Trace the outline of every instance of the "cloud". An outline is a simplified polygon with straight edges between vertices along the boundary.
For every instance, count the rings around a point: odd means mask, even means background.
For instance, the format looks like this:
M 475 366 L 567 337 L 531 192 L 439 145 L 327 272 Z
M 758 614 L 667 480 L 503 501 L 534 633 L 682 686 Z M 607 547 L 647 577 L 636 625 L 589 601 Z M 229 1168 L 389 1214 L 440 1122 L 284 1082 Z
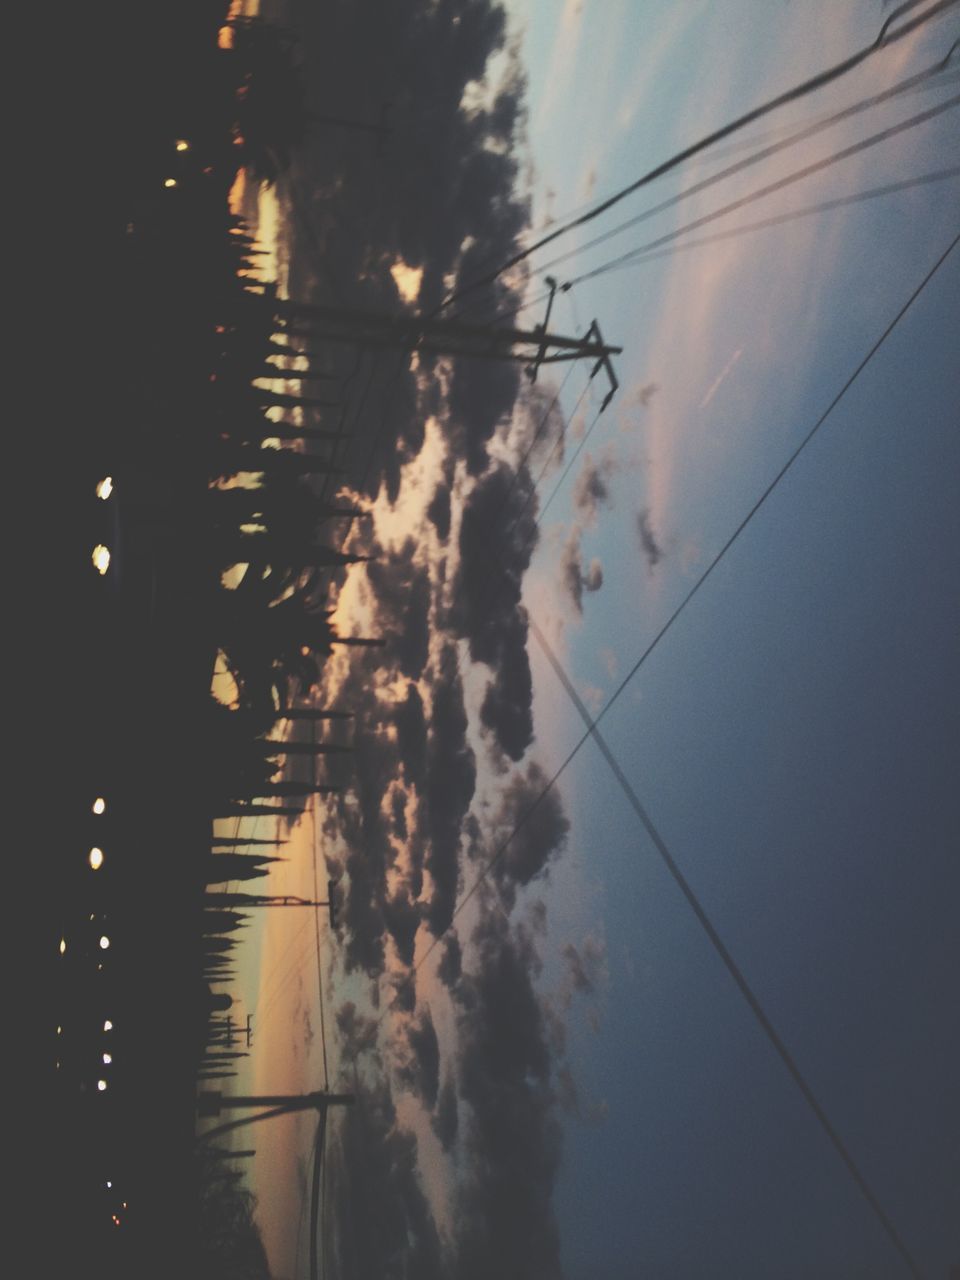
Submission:
M 360 1082 L 356 1106 L 347 1108 L 337 1130 L 338 1158 L 333 1163 L 333 1189 L 336 1196 L 338 1228 L 336 1239 L 337 1274 L 357 1280 L 394 1274 L 401 1264 L 420 1280 L 441 1280 L 450 1273 L 433 1215 L 422 1188 L 417 1167 L 416 1137 L 399 1126 L 393 1096 L 385 1081 L 372 1086 Z
M 664 552 L 653 530 L 651 523 L 651 513 L 646 507 L 638 514 L 637 521 L 641 547 L 651 572 L 663 558 Z
M 441 957 L 437 967 L 437 975 L 440 981 L 448 988 L 453 988 L 460 979 L 462 971 L 462 955 L 459 939 L 455 933 L 449 933 L 441 947 Z
M 539 764 L 531 760 L 525 771 L 516 773 L 504 791 L 500 808 L 493 822 L 493 848 L 499 848 L 510 837 L 501 857 L 491 872 L 503 905 L 508 911 L 512 909 L 518 887 L 526 886 L 544 871 L 565 845 L 570 824 L 563 810 L 562 801 L 556 787 L 546 791 L 547 777 Z
M 406 1023 L 400 1036 L 401 1044 L 398 1050 L 401 1055 L 400 1063 L 395 1068 L 397 1078 L 402 1085 L 415 1093 L 432 1109 L 437 1102 L 439 1086 L 439 1071 L 440 1053 L 438 1039 L 429 1009 L 423 1009 L 417 1019 Z
M 591 995 L 596 994 L 599 984 L 607 980 L 608 974 L 606 959 L 606 947 L 604 941 L 588 934 L 579 949 L 572 943 L 565 944 L 562 950 L 566 973 L 562 1000 L 565 1007 L 569 1006 L 574 994 Z
M 616 465 L 612 455 L 608 454 L 597 460 L 588 452 L 574 485 L 573 494 L 574 504 L 584 524 L 591 525 L 596 521 L 599 508 L 604 505 L 609 505 L 611 500 L 610 484 Z
M 362 1053 L 377 1052 L 378 1025 L 376 1020 L 358 1013 L 356 1006 L 353 1001 L 347 1001 L 336 1012 L 336 1023 L 341 1045 L 343 1058 L 347 1060 L 356 1060 Z
M 512 759 L 519 760 L 532 739 L 532 680 L 527 652 L 528 624 L 526 611 L 520 602 L 523 575 L 528 567 L 537 536 L 531 475 L 524 465 L 517 473 L 505 463 L 494 463 L 472 490 L 463 509 L 459 546 L 460 558 L 452 592 L 455 603 L 449 619 L 455 633 L 468 639 L 471 658 L 490 667 L 492 675 L 481 709 L 481 719 L 499 747 Z
M 471 939 L 477 955 L 476 972 L 464 976 L 458 995 L 459 1094 L 467 1109 L 461 1111 L 459 1146 L 465 1157 L 466 1178 L 458 1197 L 456 1236 L 460 1275 L 466 1280 L 494 1275 L 508 1277 L 552 1277 L 560 1274 L 559 1234 L 552 1207 L 552 1190 L 560 1162 L 562 1135 L 556 1112 L 556 1095 L 551 1083 L 551 1056 L 547 1018 L 532 983 L 541 966 L 530 934 L 521 927 L 513 929 L 498 911 L 486 910 Z
M 433 701 L 428 748 L 428 773 L 423 794 L 427 808 L 426 832 L 429 842 L 425 865 L 432 879 L 432 895 L 425 914 L 430 929 L 438 936 L 444 932 L 452 920 L 459 882 L 459 858 L 462 826 L 474 794 L 476 783 L 476 765 L 474 752 L 467 742 L 467 717 L 464 709 L 462 681 L 457 670 L 456 653 L 451 645 L 443 649 L 433 691 Z
M 439 1093 L 435 1109 L 431 1119 L 431 1126 L 445 1151 L 450 1151 L 457 1137 L 459 1122 L 459 1116 L 455 1086 L 451 1079 L 447 1079 Z
M 564 544 L 561 559 L 561 580 L 565 590 L 579 615 L 583 613 L 583 592 L 597 592 L 603 584 L 603 569 L 599 559 L 593 558 L 588 567 L 584 569 L 581 551 L 581 541 L 582 530 L 578 525 L 574 525 L 568 538 Z

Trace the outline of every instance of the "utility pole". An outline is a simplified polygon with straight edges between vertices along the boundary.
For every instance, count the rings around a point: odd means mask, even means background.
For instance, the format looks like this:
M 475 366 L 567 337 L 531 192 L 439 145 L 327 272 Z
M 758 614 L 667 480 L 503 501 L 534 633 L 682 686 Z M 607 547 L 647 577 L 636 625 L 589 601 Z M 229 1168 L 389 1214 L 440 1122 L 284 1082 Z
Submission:
M 588 358 L 607 364 L 622 348 L 604 343 L 595 321 L 584 337 L 572 337 L 548 332 L 545 323 L 531 330 L 466 323 L 457 319 L 389 313 L 342 306 L 305 304 L 278 300 L 275 304 L 277 320 L 290 332 L 308 331 L 320 340 L 369 347 L 407 348 L 430 354 L 464 356 L 526 363 L 534 378 L 541 365 Z M 551 290 L 548 317 L 556 286 L 555 281 Z
M 223 1110 L 258 1109 L 254 1114 L 220 1124 L 198 1136 L 197 1142 L 206 1142 L 242 1126 L 283 1115 L 308 1110 L 317 1110 L 322 1124 L 330 1107 L 352 1105 L 355 1101 L 355 1094 L 333 1094 L 323 1091 L 319 1091 L 298 1095 L 225 1095 L 218 1091 L 200 1091 L 197 1098 L 198 1116 L 202 1118 L 218 1118 Z
M 332 880 L 328 880 L 328 900 L 315 900 L 303 898 L 296 895 L 257 895 L 240 892 L 207 892 L 206 899 L 214 904 L 228 907 L 241 905 L 247 908 L 268 907 L 327 907 L 329 911 L 331 928 L 335 928 L 337 905 L 333 895 L 336 883 Z

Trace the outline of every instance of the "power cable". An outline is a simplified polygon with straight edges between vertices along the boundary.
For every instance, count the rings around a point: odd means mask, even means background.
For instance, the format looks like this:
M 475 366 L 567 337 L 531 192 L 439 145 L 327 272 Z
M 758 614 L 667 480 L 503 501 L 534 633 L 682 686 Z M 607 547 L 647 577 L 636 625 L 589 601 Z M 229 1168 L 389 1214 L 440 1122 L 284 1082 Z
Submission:
M 617 269 L 629 262 L 636 256 L 646 253 L 758 200 L 772 194 L 929 120 L 960 104 L 960 93 L 921 113 L 817 161 L 760 188 L 651 241 L 578 276 L 560 286 L 564 290 Z
M 862 100 L 829 116 L 825 120 L 794 133 L 707 177 L 575 248 L 557 256 L 530 272 L 531 278 L 552 270 L 561 263 L 581 254 L 720 182 L 813 136 L 834 124 L 899 95 L 944 67 L 957 49 L 955 44 L 943 60 L 882 93 Z M 929 113 L 922 112 L 895 128 L 900 129 L 924 122 L 948 108 L 938 103 Z M 863 149 L 894 135 L 882 131 L 857 145 Z M 838 159 L 844 159 L 855 153 L 852 148 L 837 153 Z
M 452 926 L 457 917 L 505 853 L 510 844 L 587 741 L 592 736 L 669 871 L 770 1042 L 788 1070 L 840 1158 L 877 1217 L 885 1233 L 914 1276 L 921 1277 L 921 1271 L 805 1079 L 716 930 L 599 731 L 599 725 L 635 675 L 820 430 L 835 409 L 960 241 L 959 234 L 920 282 L 825 409 L 646 648 L 598 714 L 593 719 L 537 622 L 531 615 L 530 627 L 587 728 L 567 757 L 524 812 L 455 907 L 449 924 L 434 939 L 412 969 L 417 973 Z
M 959 0 L 941 0 L 894 31 L 890 30 L 894 23 L 917 7 L 922 0 L 907 0 L 888 16 L 874 41 L 835 65 L 769 100 L 701 138 L 652 168 L 636 180 L 596 205 L 589 211 L 553 230 L 511 256 L 500 267 L 450 292 L 430 314 L 431 318 L 455 301 L 488 284 L 545 246 L 572 230 L 591 221 L 630 195 L 677 168 L 686 161 L 766 115 L 821 88 L 848 73 L 877 53 L 902 39 L 955 5 Z

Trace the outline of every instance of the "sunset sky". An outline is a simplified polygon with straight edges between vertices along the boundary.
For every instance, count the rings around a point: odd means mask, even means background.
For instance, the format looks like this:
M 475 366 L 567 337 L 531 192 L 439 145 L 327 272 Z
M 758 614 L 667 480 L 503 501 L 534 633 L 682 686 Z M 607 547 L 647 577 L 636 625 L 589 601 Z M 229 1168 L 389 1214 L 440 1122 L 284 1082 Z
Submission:
M 930 174 L 937 180 L 596 275 L 556 297 L 550 329 L 583 334 L 594 317 L 614 344 L 620 392 L 598 418 L 607 383 L 586 364 L 535 383 L 486 362 L 367 360 L 346 389 L 356 440 L 346 454 L 348 488 L 370 516 L 352 528 L 347 546 L 374 559 L 347 572 L 335 600 L 340 634 L 384 635 L 386 651 L 336 652 L 317 701 L 357 712 L 348 796 L 299 824 L 269 880 L 270 890 L 306 894 L 342 874 L 343 930 L 334 940 L 320 915 L 321 1013 L 313 915 L 270 912 L 245 936 L 239 1017 L 254 1013 L 255 1047 L 237 1084 L 275 1093 L 323 1085 L 322 1025 L 330 1085 L 358 1091 L 354 1112 L 331 1123 L 324 1240 L 331 1275 L 897 1277 L 909 1272 L 731 980 L 596 745 L 588 740 L 545 792 L 585 729 L 536 634 L 545 636 L 658 831 L 909 1251 L 929 1276 L 960 1261 L 956 864 L 960 600 L 959 251 L 950 254 L 668 634 L 621 690 L 636 661 L 960 231 L 960 136 L 952 107 L 689 234 L 691 240 Z M 445 293 L 720 125 L 871 42 L 891 8 L 873 0 L 834 4 L 515 0 L 503 14 L 487 0 L 414 1 L 313 6 L 302 0 L 277 11 L 301 33 L 313 109 L 370 121 L 387 101 L 392 134 L 381 155 L 365 136 L 330 132 L 259 205 L 289 296 L 429 312 Z M 551 269 L 560 284 L 957 96 L 956 69 L 815 133 L 588 250 L 585 241 L 844 107 L 879 94 L 941 60 L 960 32 L 956 9 L 827 88 L 759 122 L 526 260 L 528 271 L 581 247 Z M 257 1126 L 253 1180 L 274 1275 L 305 1276 L 313 1116 Z M 483 321 L 512 299 L 479 291 L 462 301 L 464 318 Z M 506 284 L 539 300 L 544 277 L 513 272 Z M 514 323 L 540 323 L 545 303 L 535 302 Z

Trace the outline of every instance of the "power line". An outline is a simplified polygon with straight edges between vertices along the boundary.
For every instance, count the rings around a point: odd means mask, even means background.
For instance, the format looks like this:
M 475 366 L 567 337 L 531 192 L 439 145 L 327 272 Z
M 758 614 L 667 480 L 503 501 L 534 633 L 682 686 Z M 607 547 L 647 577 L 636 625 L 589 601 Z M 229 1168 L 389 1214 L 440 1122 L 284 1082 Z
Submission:
M 566 290 L 574 285 L 610 272 L 630 262 L 633 258 L 674 240 L 680 236 L 716 220 L 747 205 L 772 194 L 918 125 L 928 121 L 960 104 L 960 93 L 904 121 L 872 135 L 762 187 L 655 239 L 576 277 L 561 287 Z
M 895 94 L 910 95 L 933 91 L 958 82 L 960 73 L 949 70 L 949 64 L 958 47 L 956 41 L 943 60 L 883 93 L 861 102 L 871 106 Z M 733 142 L 724 147 L 711 148 L 704 161 L 713 161 L 782 139 L 799 125 L 805 129 L 836 123 L 843 113 L 833 111 L 800 121 L 792 121 L 759 134 Z M 547 226 L 567 222 L 597 203 L 594 198 L 582 201 L 551 218 L 542 227 L 545 231 Z M 491 255 L 477 264 L 481 268 L 495 264 L 499 259 Z M 518 241 L 522 243 L 534 234 L 534 228 L 518 235 Z M 467 303 L 468 309 L 482 305 L 482 299 Z M 540 268 L 530 273 L 531 277 L 542 273 Z M 852 107 L 853 111 L 861 109 L 859 105 Z M 606 195 L 599 198 L 606 200 Z
M 531 272 L 531 276 L 539 275 L 585 252 L 716 184 L 815 135 L 823 130 L 852 116 L 902 94 L 944 68 L 957 48 L 953 46 L 944 59 L 914 76 L 877 95 L 864 99 L 835 113 L 823 120 L 794 133 L 707 177 L 575 248 L 559 255 Z M 921 123 L 947 108 L 938 103 L 931 111 L 931 115 L 922 112 L 897 128 L 912 127 L 912 123 Z M 881 132 L 856 145 L 866 147 L 893 135 Z M 850 149 L 837 153 L 837 159 L 844 159 L 855 152 Z
M 936 183 L 960 176 L 960 167 L 932 172 L 864 191 L 847 195 L 742 225 L 697 239 L 658 250 L 641 247 L 633 251 L 629 259 L 620 264 L 621 268 L 641 265 L 678 252 L 704 247 L 723 241 L 738 238 L 747 234 L 785 224 L 813 215 L 894 194 L 917 187 Z M 678 230 L 678 235 L 688 231 L 689 226 Z
M 600 732 L 599 724 L 660 642 L 771 495 L 960 241 L 959 234 L 920 282 L 807 433 L 624 678 L 596 718 L 592 718 L 536 620 L 530 615 L 530 627 L 586 726 L 585 732 L 500 845 L 456 906 L 448 926 L 436 936 L 413 968 L 417 973 L 452 926 L 457 917 L 506 852 L 507 848 L 588 740 L 592 736 L 661 857 L 767 1037 L 784 1064 L 890 1240 L 915 1277 L 922 1273 L 804 1078 L 796 1062 L 768 1018 L 744 976 L 723 943 Z
M 795 101 L 845 75 L 878 52 L 905 37 L 957 3 L 957 0 L 939 0 L 930 8 L 891 32 L 892 25 L 920 4 L 922 0 L 907 0 L 888 16 L 874 42 L 839 63 L 751 110 L 679 151 L 585 213 L 553 230 L 511 256 L 500 267 L 453 291 L 444 298 L 432 315 L 472 292 L 488 284 L 542 248 L 575 228 L 591 221 L 630 195 L 677 168 L 687 160 L 790 102 Z

